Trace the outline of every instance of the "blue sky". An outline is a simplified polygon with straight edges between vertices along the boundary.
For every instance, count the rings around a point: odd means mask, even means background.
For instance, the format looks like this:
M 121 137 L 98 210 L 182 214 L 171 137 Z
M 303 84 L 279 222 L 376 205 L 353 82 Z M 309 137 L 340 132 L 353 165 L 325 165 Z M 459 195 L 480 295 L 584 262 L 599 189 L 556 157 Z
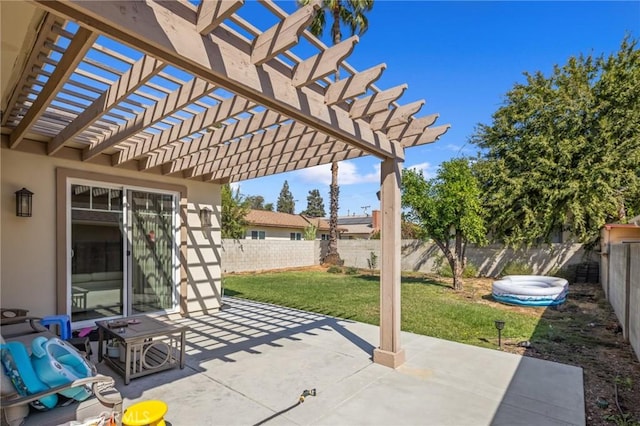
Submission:
M 450 123 L 452 128 L 436 143 L 406 150 L 405 166 L 422 168 L 427 176 L 434 176 L 441 162 L 460 155 L 474 155 L 477 149 L 467 142 L 478 123 L 490 124 L 492 114 L 500 107 L 504 95 L 516 83 L 524 82 L 523 72 L 541 71 L 546 75 L 550 74 L 555 64 L 564 65 L 569 57 L 581 54 L 608 55 L 617 51 L 626 33 L 640 39 L 640 2 L 554 2 L 442 2 L 377 0 L 369 17 L 369 30 L 362 37 L 347 61 L 359 71 L 384 62 L 388 67 L 376 84 L 382 90 L 405 83 L 409 86 L 398 102 L 404 104 L 425 98 L 426 103 L 416 117 L 439 112 L 440 116 L 435 125 Z M 339 215 L 361 214 L 380 207 L 375 193 L 379 190 L 379 158 L 368 157 L 340 163 L 339 172 L 340 195 Z M 315 168 L 241 182 L 239 191 L 245 195 L 262 195 L 266 202 L 275 202 L 286 179 L 296 202 L 296 214 L 306 209 L 308 191 L 319 188 L 329 214 L 330 165 Z M 284 9 L 291 13 L 296 7 L 294 2 L 277 2 Z M 328 31 L 323 39 L 330 45 Z M 351 35 L 344 30 L 343 37 Z

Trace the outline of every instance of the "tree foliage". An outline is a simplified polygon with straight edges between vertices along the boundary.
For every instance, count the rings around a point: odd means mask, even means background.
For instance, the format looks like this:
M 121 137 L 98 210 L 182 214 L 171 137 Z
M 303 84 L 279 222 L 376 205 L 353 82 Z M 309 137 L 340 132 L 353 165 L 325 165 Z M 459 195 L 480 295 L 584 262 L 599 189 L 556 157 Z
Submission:
M 280 212 L 293 214 L 295 209 L 295 202 L 292 193 L 290 192 L 288 182 L 285 180 L 277 201 L 277 211 Z
M 221 217 L 221 228 L 222 238 L 230 238 L 239 239 L 244 237 L 248 223 L 245 218 L 250 209 L 248 202 L 239 194 L 239 189 L 233 190 L 228 183 L 222 186 L 221 195 L 222 212 Z
M 301 213 L 310 217 L 323 217 L 326 215 L 324 207 L 324 203 L 322 198 L 318 189 L 314 189 L 309 191 L 309 195 L 307 197 L 307 206 L 306 210 Z
M 431 238 L 442 251 L 453 271 L 454 289 L 458 290 L 462 289 L 462 274 L 466 265 L 465 254 L 467 243 L 483 243 L 486 235 L 482 209 L 480 187 L 467 159 L 459 158 L 442 163 L 435 179 L 426 180 L 421 172 L 409 169 L 403 171 L 402 182 L 402 205 L 405 210 L 405 219 L 420 226 L 423 239 Z
M 492 125 L 480 125 L 471 140 L 485 151 L 477 166 L 478 176 L 481 182 L 491 230 L 495 236 L 513 245 L 532 244 L 541 239 L 548 241 L 552 232 L 559 229 L 568 230 L 582 243 L 592 243 L 597 240 L 600 228 L 607 222 L 618 221 L 624 222 L 640 212 L 640 52 L 635 41 L 625 38 L 618 53 L 605 57 L 580 56 L 570 58 L 564 66 L 555 66 L 551 75 L 547 78 L 540 72 L 525 74 L 527 83 L 515 85 L 506 95 L 505 104 L 494 113 Z
M 246 200 L 249 205 L 251 209 L 260 210 L 266 210 L 264 203 L 264 197 L 260 195 L 252 195 L 246 197 Z

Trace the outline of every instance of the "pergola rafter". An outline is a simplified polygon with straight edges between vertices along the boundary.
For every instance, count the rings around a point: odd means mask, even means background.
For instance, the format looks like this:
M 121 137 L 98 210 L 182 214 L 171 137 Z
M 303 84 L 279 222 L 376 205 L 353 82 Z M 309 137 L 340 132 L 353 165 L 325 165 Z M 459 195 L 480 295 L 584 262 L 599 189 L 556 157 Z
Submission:
M 206 0 L 195 6 L 191 2 L 52 0 L 30 0 L 46 13 L 32 45 L 10 96 L 3 98 L 2 141 L 7 147 L 28 152 L 163 175 L 219 183 L 233 182 L 371 155 L 381 159 L 381 194 L 383 223 L 381 279 L 381 345 L 374 353 L 374 361 L 395 367 L 404 359 L 399 343 L 399 259 L 395 252 L 400 228 L 399 175 L 406 148 L 434 142 L 448 130 L 448 125 L 433 127 L 438 114 L 416 117 L 425 101 L 399 104 L 407 84 L 383 90 L 374 85 L 387 67 L 384 63 L 359 72 L 346 62 L 359 40 L 355 36 L 329 48 L 306 30 L 321 2 L 317 0 L 288 15 L 271 0 L 259 0 L 264 12 L 275 18 L 276 23 L 262 30 L 240 16 L 245 0 Z M 291 51 L 302 38 L 306 41 L 303 60 Z

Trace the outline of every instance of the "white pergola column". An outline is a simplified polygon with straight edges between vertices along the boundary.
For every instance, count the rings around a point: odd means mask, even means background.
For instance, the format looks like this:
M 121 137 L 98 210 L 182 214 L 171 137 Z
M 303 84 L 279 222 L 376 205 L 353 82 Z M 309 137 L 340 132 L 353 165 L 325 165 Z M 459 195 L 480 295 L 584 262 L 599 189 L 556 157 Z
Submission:
M 388 158 L 382 161 L 381 170 L 381 247 L 380 292 L 380 346 L 374 350 L 373 358 L 374 362 L 393 368 L 400 366 L 405 360 L 405 353 L 401 346 L 400 340 L 401 326 L 401 249 L 401 195 L 400 191 L 401 179 L 401 160 Z

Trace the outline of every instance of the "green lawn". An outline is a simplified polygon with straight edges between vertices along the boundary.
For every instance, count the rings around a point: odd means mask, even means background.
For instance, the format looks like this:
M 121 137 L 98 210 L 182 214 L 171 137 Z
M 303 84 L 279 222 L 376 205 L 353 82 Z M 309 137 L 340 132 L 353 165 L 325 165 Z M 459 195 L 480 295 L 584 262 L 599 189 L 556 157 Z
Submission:
M 530 339 L 540 320 L 535 316 L 478 302 L 452 290 L 447 284 L 427 277 L 415 276 L 402 276 L 402 330 L 464 343 L 487 347 L 495 347 L 497 338 L 494 320 L 501 319 L 507 322 L 502 338 L 515 342 Z M 231 275 L 224 277 L 225 295 L 266 302 L 372 324 L 379 325 L 379 277 L 365 274 L 355 275 L 334 274 L 323 271 L 296 271 L 290 272 Z

